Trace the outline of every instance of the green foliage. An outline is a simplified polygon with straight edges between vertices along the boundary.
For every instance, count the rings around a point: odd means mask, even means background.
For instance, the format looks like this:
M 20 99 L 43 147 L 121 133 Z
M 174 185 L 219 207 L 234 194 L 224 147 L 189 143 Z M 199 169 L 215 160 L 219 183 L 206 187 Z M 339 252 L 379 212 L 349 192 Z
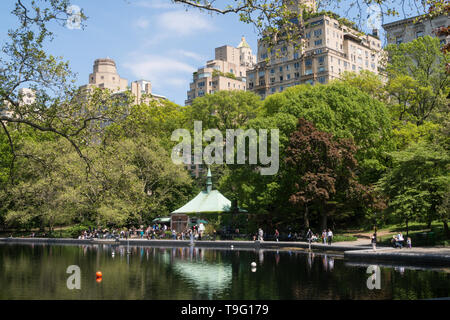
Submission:
M 242 91 L 220 91 L 213 94 L 208 94 L 203 97 L 196 98 L 190 107 L 188 107 L 186 116 L 189 121 L 188 125 L 193 127 L 193 121 L 202 121 L 204 129 L 213 128 L 218 128 L 223 134 L 228 129 L 235 129 L 240 128 L 246 125 L 248 121 L 256 117 L 262 104 L 258 95 L 250 92 Z
M 441 52 L 439 39 L 428 36 L 424 36 L 410 42 L 397 45 L 388 45 L 385 50 L 388 52 L 389 62 L 386 69 L 389 79 L 387 86 L 387 90 L 393 100 L 392 109 L 393 116 L 400 121 L 409 121 L 421 125 L 427 120 L 434 118 L 437 112 L 444 112 L 448 113 L 448 100 L 447 98 L 450 93 L 450 82 L 449 74 L 446 70 L 446 66 L 450 61 L 449 55 Z
M 364 179 L 372 182 L 377 180 L 379 176 L 386 168 L 384 153 L 392 148 L 390 144 L 391 126 L 388 111 L 385 105 L 358 89 L 339 82 L 333 82 L 332 84 L 321 86 L 315 86 L 303 85 L 290 88 L 279 94 L 269 96 L 265 101 L 264 106 L 265 116 L 269 118 L 269 123 L 278 121 L 273 117 L 283 113 L 293 116 L 287 123 L 291 126 L 294 118 L 304 118 L 313 123 L 320 130 L 331 133 L 338 138 L 349 138 L 354 140 L 358 148 L 356 156 L 363 171 Z M 285 142 L 291 131 L 284 124 L 284 128 L 280 128 L 281 144 Z M 288 129 L 287 132 L 281 129 Z
M 386 195 L 389 199 L 389 211 L 397 221 L 406 223 L 407 227 L 409 222 L 416 221 L 424 221 L 429 223 L 437 218 L 441 218 L 445 225 L 448 218 L 448 213 L 440 217 L 437 213 L 437 208 L 443 204 L 448 194 L 448 187 L 450 184 L 450 156 L 447 150 L 436 144 L 429 143 L 429 141 L 421 141 L 423 142 L 413 144 L 403 151 L 395 152 L 391 154 L 393 158 L 393 168 L 379 181 L 379 187 Z

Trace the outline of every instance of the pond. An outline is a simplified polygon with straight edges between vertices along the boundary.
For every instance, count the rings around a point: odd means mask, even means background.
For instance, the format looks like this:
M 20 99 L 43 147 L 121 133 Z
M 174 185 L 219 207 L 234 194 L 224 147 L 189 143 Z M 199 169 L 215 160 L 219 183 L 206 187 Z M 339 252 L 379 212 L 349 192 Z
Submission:
M 187 248 L 134 247 L 102 245 L 0 244 L 0 299 L 181 299 L 185 300 L 198 299 L 256 300 L 265 299 L 423 299 L 450 297 L 450 269 L 415 268 L 406 266 L 379 266 L 379 288 L 368 289 L 368 279 L 371 275 L 367 271 L 368 265 L 348 263 L 339 254 L 309 253 L 302 251 L 234 250 Z M 80 271 L 80 289 L 69 289 L 67 283 L 72 274 L 67 272 L 68 266 L 77 265 Z M 102 271 L 101 281 L 96 279 L 96 271 Z M 257 263 L 256 270 L 251 267 L 252 261 Z

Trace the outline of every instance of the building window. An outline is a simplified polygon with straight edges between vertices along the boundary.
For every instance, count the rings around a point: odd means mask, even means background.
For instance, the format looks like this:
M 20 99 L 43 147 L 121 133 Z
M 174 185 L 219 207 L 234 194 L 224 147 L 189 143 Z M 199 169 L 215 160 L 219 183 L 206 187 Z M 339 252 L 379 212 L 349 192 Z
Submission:
M 404 41 L 403 40 L 402 36 L 398 36 L 400 37 L 396 37 L 396 44 L 400 44 Z
M 318 79 L 319 83 L 324 84 L 326 82 L 326 78 L 324 77 L 319 77 Z
M 284 81 L 283 80 L 283 76 L 280 76 L 280 82 Z
M 318 29 L 314 31 L 314 36 L 316 37 L 320 37 L 318 36 L 322 35 L 322 29 Z
M 319 67 L 318 72 L 325 72 L 325 67 Z
M 291 76 L 290 78 L 290 74 L 287 75 L 287 80 L 290 80 Z
M 306 59 L 305 64 L 307 66 L 311 66 L 312 64 L 312 59 Z
M 321 45 L 322 43 L 322 39 L 318 39 L 320 40 L 317 40 L 314 42 L 315 46 Z
M 423 31 L 417 31 L 416 34 L 416 38 L 423 37 L 424 33 Z
M 274 74 L 275 72 L 274 68 L 273 70 L 272 68 L 270 71 L 271 74 Z

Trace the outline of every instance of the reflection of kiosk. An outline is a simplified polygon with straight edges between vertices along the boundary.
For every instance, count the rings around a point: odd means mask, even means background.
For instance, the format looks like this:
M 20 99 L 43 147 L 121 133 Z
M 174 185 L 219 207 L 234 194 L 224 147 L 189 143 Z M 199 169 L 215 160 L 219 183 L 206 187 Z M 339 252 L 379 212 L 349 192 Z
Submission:
M 230 201 L 217 190 L 212 190 L 212 177 L 210 169 L 208 167 L 206 190 L 201 191 L 197 196 L 182 207 L 172 212 L 171 219 L 177 219 L 175 225 L 172 221 L 172 226 L 175 226 L 175 231 L 182 231 L 185 229 L 177 229 L 178 226 L 184 227 L 186 220 L 189 228 L 192 224 L 192 222 L 199 223 L 193 216 L 199 214 L 232 212 L 232 205 Z M 191 215 L 191 218 L 188 216 Z

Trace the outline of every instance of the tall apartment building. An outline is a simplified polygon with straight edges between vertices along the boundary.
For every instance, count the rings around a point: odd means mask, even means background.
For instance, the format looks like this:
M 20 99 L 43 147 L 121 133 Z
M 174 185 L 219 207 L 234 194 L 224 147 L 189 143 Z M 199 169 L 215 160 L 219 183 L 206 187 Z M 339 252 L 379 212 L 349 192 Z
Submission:
M 117 71 L 116 63 L 110 58 L 103 58 L 94 60 L 93 71 L 89 76 L 89 84 L 79 87 L 86 92 L 90 92 L 94 88 L 100 88 L 109 89 L 114 94 L 119 94 L 124 92 L 129 89 L 128 86 L 128 80 L 120 77 Z M 147 103 L 152 99 L 167 99 L 164 96 L 152 93 L 152 86 L 150 80 L 139 80 L 131 82 L 131 87 L 130 89 L 135 98 L 135 104 L 143 102 Z
M 113 93 L 126 90 L 128 85 L 128 80 L 120 77 L 117 71 L 116 64 L 113 59 L 107 58 L 103 58 L 94 60 L 93 71 L 89 76 L 89 84 L 85 86 L 87 89 L 92 87 L 103 88 L 111 90 Z
M 206 62 L 206 66 L 198 69 L 193 75 L 193 80 L 187 93 L 187 99 L 184 104 L 189 105 L 196 97 L 200 97 L 206 94 L 211 94 L 217 91 L 228 90 L 246 90 L 246 74 L 247 68 L 253 67 L 256 61 L 256 56 L 252 54 L 251 48 L 243 37 L 237 48 L 226 45 L 215 49 L 215 59 Z
M 293 44 L 286 44 L 281 41 L 269 50 L 267 43 L 261 40 L 258 41 L 258 62 L 255 68 L 247 71 L 247 89 L 257 93 L 263 98 L 292 86 L 308 83 L 313 84 L 319 83 L 324 84 L 334 79 L 338 79 L 344 71 L 358 72 L 362 70 L 368 70 L 375 73 L 379 72 L 382 49 L 380 40 L 375 29 L 373 35 L 365 35 L 351 26 L 345 25 L 335 18 L 324 14 L 317 13 L 311 15 L 312 17 L 304 21 L 304 34 L 296 48 Z M 300 29 L 303 25 L 297 22 Z
M 446 15 L 441 15 L 431 19 L 424 16 L 411 17 L 411 18 L 400 20 L 389 23 L 383 25 L 383 27 L 386 32 L 387 44 L 398 44 L 412 41 L 417 38 L 428 35 L 436 38 L 435 30 L 438 28 L 450 26 L 450 17 Z M 440 36 L 439 38 L 442 45 L 450 44 L 450 36 Z

